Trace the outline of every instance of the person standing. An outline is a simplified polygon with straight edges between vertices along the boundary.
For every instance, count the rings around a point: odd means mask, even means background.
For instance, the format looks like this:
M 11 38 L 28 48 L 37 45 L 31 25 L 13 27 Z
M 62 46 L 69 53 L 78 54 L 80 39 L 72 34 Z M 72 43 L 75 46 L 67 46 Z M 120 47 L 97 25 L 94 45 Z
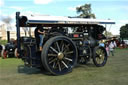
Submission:
M 40 39 L 39 48 L 39 49 L 41 52 L 43 48 L 42 47 L 43 41 L 45 34 L 45 32 L 42 26 L 43 25 L 39 25 L 37 26 Z
M 117 46 L 115 39 L 113 42 L 114 46 L 115 49 Z
M 111 54 L 112 54 L 113 57 L 114 55 L 114 51 L 113 53 L 114 49 L 114 43 L 111 41 L 109 45 L 109 49 Z

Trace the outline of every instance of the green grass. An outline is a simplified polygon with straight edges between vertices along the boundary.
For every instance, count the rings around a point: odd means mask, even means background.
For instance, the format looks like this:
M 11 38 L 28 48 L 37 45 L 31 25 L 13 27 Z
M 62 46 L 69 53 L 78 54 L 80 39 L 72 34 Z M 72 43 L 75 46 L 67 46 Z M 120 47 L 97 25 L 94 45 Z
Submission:
M 7 40 L 0 40 L 0 44 L 5 45 L 7 44 Z
M 88 65 L 79 65 L 75 68 L 74 68 L 72 72 L 65 75 L 57 76 L 46 75 L 46 74 L 41 72 L 40 70 L 34 68 L 30 68 L 24 67 L 23 62 L 19 59 L 10 58 L 12 59 L 1 59 L 0 57 L 0 85 L 128 85 L 128 49 L 116 49 L 115 52 L 115 56 L 109 56 L 107 64 L 103 67 L 95 67 L 91 61 Z

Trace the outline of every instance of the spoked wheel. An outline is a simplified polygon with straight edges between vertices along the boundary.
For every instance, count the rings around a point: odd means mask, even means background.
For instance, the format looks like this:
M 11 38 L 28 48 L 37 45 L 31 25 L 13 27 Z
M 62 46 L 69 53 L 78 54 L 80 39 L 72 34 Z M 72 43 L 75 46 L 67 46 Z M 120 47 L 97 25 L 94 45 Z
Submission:
M 81 64 L 87 64 L 90 60 L 92 54 L 91 49 L 89 46 L 84 47 L 84 51 L 83 49 L 84 56 L 80 57 L 79 62 Z
M 7 57 L 8 52 L 6 50 L 2 50 L 1 55 L 3 59 L 6 59 Z
M 105 65 L 107 61 L 107 53 L 104 47 L 98 46 L 94 48 L 93 55 L 93 60 L 94 64 L 98 67 L 101 67 Z
M 46 70 L 55 75 L 62 75 L 67 73 L 71 71 L 74 66 L 76 65 L 77 61 L 77 51 L 76 47 L 72 41 L 73 40 L 71 40 L 68 38 L 64 36 L 55 36 L 57 37 L 50 38 L 43 47 L 43 48 L 41 56 L 43 65 L 44 66 Z

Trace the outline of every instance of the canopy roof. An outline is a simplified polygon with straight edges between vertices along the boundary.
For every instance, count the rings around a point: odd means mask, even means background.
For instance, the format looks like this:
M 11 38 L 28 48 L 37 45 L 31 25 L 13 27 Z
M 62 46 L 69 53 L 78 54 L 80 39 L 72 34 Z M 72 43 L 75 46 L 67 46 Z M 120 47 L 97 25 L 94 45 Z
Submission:
M 31 15 L 33 16 L 21 16 L 24 18 L 21 20 L 24 20 L 24 23 L 28 26 L 34 26 L 40 24 L 48 26 L 55 25 L 67 25 L 65 26 L 69 25 L 68 26 L 80 25 L 84 25 L 93 24 L 91 25 L 96 24 L 114 24 L 116 23 L 112 20 L 103 20 L 93 19 L 79 18 L 64 17 L 60 16 L 35 16 Z

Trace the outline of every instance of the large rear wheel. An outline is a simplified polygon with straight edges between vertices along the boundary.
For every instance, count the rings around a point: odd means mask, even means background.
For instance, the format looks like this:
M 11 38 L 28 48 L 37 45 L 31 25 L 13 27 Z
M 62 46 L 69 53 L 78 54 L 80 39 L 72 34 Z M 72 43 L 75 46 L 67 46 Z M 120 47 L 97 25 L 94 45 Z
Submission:
M 64 36 L 58 36 L 51 38 L 47 41 L 43 47 L 42 53 L 41 55 L 43 66 L 44 66 L 46 70 L 55 75 L 62 75 L 67 73 L 71 71 L 74 66 L 76 65 L 77 61 L 77 57 L 78 55 L 76 47 L 72 41 L 73 40 L 71 40 L 68 38 Z

